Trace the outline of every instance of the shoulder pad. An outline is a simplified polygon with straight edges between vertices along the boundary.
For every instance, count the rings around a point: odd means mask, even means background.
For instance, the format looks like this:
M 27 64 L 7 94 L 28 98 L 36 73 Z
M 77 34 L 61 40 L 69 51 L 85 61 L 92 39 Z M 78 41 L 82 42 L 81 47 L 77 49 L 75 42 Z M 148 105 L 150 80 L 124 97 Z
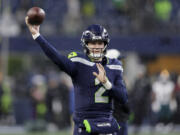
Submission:
M 122 61 L 121 61 L 117 59 L 115 59 L 115 63 L 118 65 L 122 65 Z
M 68 59 L 73 58 L 71 57 L 76 57 L 78 54 L 75 52 L 70 52 L 72 53 L 68 54 Z
M 120 60 L 116 59 L 113 58 L 113 59 L 108 58 L 108 64 L 109 64 L 122 65 L 122 62 Z
M 106 66 L 110 69 L 116 70 L 120 70 L 122 73 L 123 71 L 122 63 L 118 60 L 116 59 L 109 59 L 110 61 L 108 65 Z

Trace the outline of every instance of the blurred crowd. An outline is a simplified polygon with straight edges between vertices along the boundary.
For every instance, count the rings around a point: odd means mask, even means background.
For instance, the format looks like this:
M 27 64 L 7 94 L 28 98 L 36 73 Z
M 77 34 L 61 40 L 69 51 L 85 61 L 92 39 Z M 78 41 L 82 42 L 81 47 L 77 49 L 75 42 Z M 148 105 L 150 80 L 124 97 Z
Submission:
M 106 27 L 110 33 L 114 36 L 118 35 L 147 34 L 156 34 L 160 35 L 169 34 L 179 34 L 180 28 L 180 22 L 179 24 L 180 16 L 180 0 L 60 0 L 62 1 L 54 0 L 12 0 L 14 1 L 7 0 L 1 1 L 0 28 L 2 32 L 5 27 L 3 26 L 12 26 L 8 28 L 13 30 L 14 34 L 11 33 L 13 36 L 27 33 L 27 29 L 25 28 L 24 19 L 29 8 L 34 6 L 38 6 L 44 9 L 46 13 L 46 18 L 42 27 L 42 33 L 46 35 L 56 35 L 75 36 L 81 33 L 84 28 L 89 24 L 98 23 Z M 4 23 L 8 21 L 10 23 Z
M 38 67 L 37 68 L 28 72 L 18 73 L 18 76 L 9 76 L 5 78 L 0 73 L 0 125 L 19 125 L 27 127 L 27 130 L 34 131 L 42 130 L 46 130 L 48 125 L 49 130 L 55 131 L 59 129 L 69 128 L 71 124 L 71 116 L 73 112 L 74 108 L 74 96 L 72 83 L 70 77 L 64 73 L 56 70 L 50 70 L 46 69 L 46 71 L 36 71 Z
M 135 81 L 134 85 L 131 92 L 129 93 L 129 97 L 131 105 L 132 113 L 132 124 L 133 124 L 138 127 L 145 125 L 150 125 L 154 127 L 160 124 L 164 126 L 171 124 L 180 124 L 180 118 L 179 120 L 180 110 L 180 94 L 179 88 L 180 86 L 180 75 L 169 73 L 166 69 L 165 69 L 156 75 L 152 75 L 150 76 L 146 74 L 139 74 L 139 75 Z

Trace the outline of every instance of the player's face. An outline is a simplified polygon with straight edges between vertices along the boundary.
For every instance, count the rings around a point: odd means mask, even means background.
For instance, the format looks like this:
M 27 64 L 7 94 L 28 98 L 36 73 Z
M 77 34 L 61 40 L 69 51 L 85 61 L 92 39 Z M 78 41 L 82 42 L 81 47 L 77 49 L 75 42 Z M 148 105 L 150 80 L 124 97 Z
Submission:
M 102 59 L 104 48 L 105 45 L 103 41 L 90 41 L 92 42 L 88 42 L 89 56 L 95 60 L 101 61 L 100 60 Z
M 104 48 L 104 42 L 102 41 L 93 41 L 88 43 L 88 47 L 91 54 L 92 53 L 97 54 L 102 53 L 102 52 Z

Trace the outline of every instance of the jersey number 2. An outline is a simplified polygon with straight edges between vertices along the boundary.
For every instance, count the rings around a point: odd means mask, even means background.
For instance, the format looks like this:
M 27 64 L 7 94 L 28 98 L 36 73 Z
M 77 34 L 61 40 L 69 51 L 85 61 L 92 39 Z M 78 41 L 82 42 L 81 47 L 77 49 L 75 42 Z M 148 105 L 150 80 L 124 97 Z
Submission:
M 95 92 L 95 103 L 108 103 L 109 101 L 109 97 L 107 96 L 103 96 L 104 92 L 105 94 L 106 89 L 102 86 Z M 95 81 L 95 85 L 98 85 L 100 83 L 97 79 L 96 77 Z

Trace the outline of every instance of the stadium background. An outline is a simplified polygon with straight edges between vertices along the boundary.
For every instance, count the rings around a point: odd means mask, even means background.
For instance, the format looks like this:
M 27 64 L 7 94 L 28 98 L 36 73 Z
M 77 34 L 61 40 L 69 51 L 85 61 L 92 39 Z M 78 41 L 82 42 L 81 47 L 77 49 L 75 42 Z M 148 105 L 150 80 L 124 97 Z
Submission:
M 59 71 L 54 64 L 47 59 L 39 47 L 33 40 L 24 22 L 27 10 L 34 6 L 38 6 L 44 9 L 46 13 L 46 17 L 44 22 L 41 26 L 41 32 L 59 51 L 65 55 L 72 51 L 82 51 L 80 43 L 80 38 L 83 30 L 90 24 L 101 24 L 108 30 L 111 40 L 109 48 L 115 48 L 119 50 L 123 59 L 124 71 L 124 76 L 128 91 L 131 109 L 131 113 L 129 119 L 129 133 L 153 134 L 179 134 L 180 114 L 180 42 L 180 0 L 0 0 L 0 95 L 0 134 L 26 134 L 30 132 L 35 132 L 33 134 L 69 134 L 71 129 L 71 121 L 70 117 L 73 111 L 72 96 L 72 86 L 68 77 Z M 169 75 L 173 86 L 172 96 L 175 101 L 175 107 L 161 114 L 161 119 L 157 119 L 157 115 L 155 115 L 152 109 L 153 86 L 154 82 L 158 82 L 159 77 L 159 73 Z M 36 132 L 47 131 L 42 133 L 36 133 Z

